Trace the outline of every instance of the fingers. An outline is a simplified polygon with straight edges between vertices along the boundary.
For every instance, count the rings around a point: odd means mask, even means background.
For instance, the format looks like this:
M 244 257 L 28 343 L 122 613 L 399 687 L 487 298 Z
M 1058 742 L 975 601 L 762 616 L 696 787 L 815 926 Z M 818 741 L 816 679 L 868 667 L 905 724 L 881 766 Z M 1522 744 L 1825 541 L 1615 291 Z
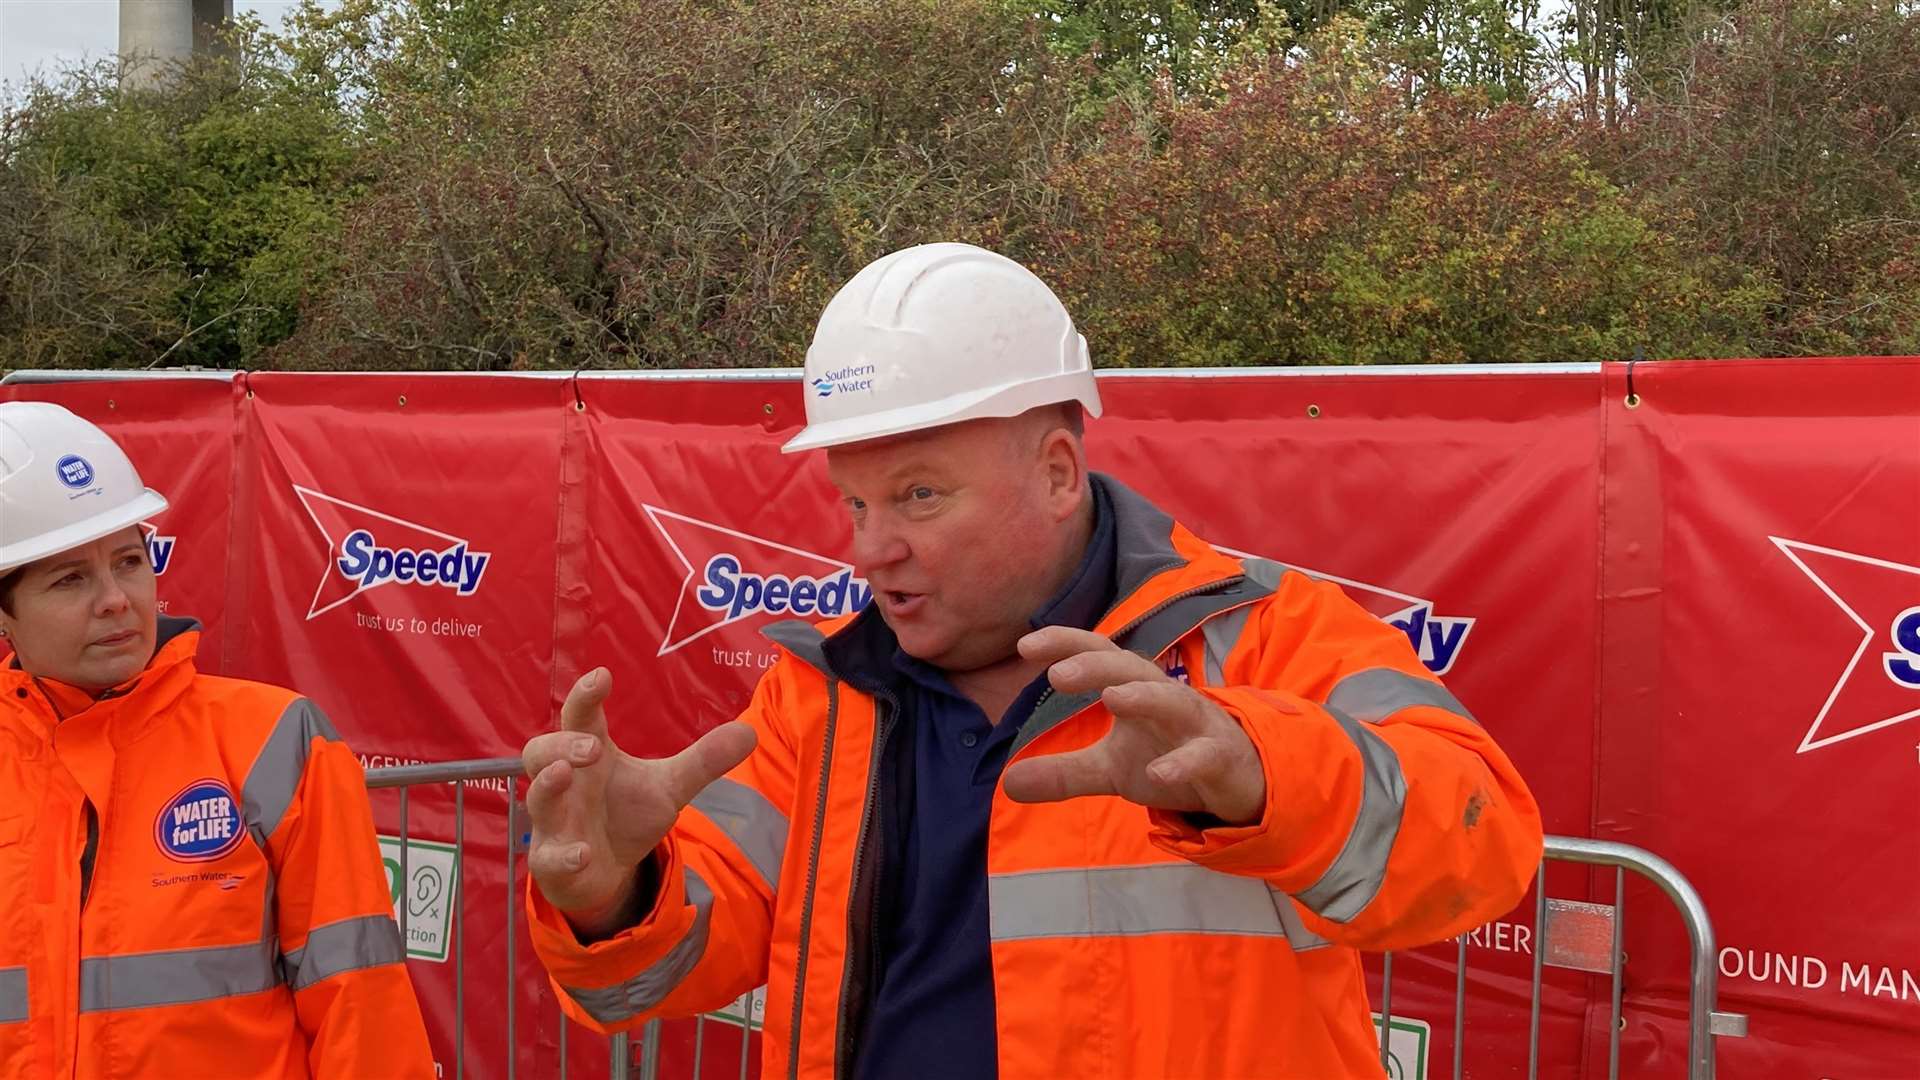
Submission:
M 560 718 L 562 730 L 583 732 L 603 738 L 607 737 L 607 726 L 603 705 L 610 693 L 612 681 L 610 673 L 604 668 L 597 668 L 583 676 L 570 691 L 563 705 Z
M 1215 739 L 1201 738 L 1186 742 L 1150 763 L 1147 768 L 1148 775 L 1155 781 L 1164 785 L 1202 786 L 1226 773 L 1233 760 L 1229 750 Z
M 1229 724 L 1233 722 L 1222 710 L 1192 688 L 1163 677 L 1156 681 L 1137 681 L 1109 687 L 1102 692 L 1102 699 L 1118 721 L 1143 723 L 1168 742 L 1181 742 L 1207 733 L 1223 722 Z
M 1101 691 L 1109 688 L 1137 682 L 1174 684 L 1154 662 L 1131 652 L 1115 650 L 1111 651 L 1081 653 L 1056 662 L 1049 668 L 1048 675 L 1051 684 L 1058 692 L 1070 694 Z
M 548 840 L 534 842 L 528 853 L 529 867 L 536 880 L 542 883 L 565 879 L 584 870 L 591 862 L 591 846 L 584 842 L 567 842 Z
M 567 795 L 573 787 L 574 775 L 573 767 L 565 761 L 556 761 L 535 774 L 528 788 L 526 802 L 532 828 L 536 835 L 572 835 L 578 833 L 578 808 Z
M 1064 693 L 1085 693 L 1137 681 L 1167 681 L 1165 674 L 1153 661 L 1122 649 L 1110 639 L 1097 633 L 1056 625 L 1025 636 L 1019 643 L 1019 650 L 1026 659 L 1048 663 L 1049 682 L 1058 691 Z
M 1026 635 L 1017 644 L 1018 651 L 1026 659 L 1052 664 L 1079 654 L 1089 652 L 1120 652 L 1119 646 L 1103 635 L 1090 631 L 1064 626 L 1051 626 Z
M 1054 802 L 1089 795 L 1110 795 L 1118 793 L 1101 749 L 1097 746 L 1079 751 L 1040 756 L 1013 763 L 1005 771 L 1002 784 L 1009 798 L 1022 803 Z
M 523 773 L 531 780 L 555 762 L 564 761 L 576 767 L 584 767 L 598 760 L 601 754 L 602 741 L 589 734 L 565 730 L 541 734 L 530 740 L 523 749 Z
M 752 727 L 740 721 L 731 721 L 711 730 L 684 750 L 662 762 L 666 791 L 676 807 L 684 807 L 707 786 L 740 764 L 754 749 L 758 738 Z
M 530 869 L 538 880 L 553 882 L 574 875 L 586 866 L 590 858 L 590 846 L 584 835 L 580 797 L 575 790 L 574 768 L 565 761 L 557 761 L 537 773 L 528 787 L 527 800 L 532 836 L 528 857 Z

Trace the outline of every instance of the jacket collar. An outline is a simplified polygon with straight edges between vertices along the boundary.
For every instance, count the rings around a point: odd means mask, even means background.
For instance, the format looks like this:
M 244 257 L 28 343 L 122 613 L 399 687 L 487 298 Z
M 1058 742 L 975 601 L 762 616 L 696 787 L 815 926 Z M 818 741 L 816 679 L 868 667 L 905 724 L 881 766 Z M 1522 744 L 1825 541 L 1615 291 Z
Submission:
M 86 692 L 52 680 L 31 675 L 21 668 L 17 656 L 10 657 L 0 676 L 0 701 L 22 697 L 60 703 L 61 719 L 72 719 L 102 705 L 112 704 L 116 710 L 132 709 L 140 718 L 140 730 L 177 697 L 196 674 L 195 658 L 203 629 L 197 620 L 162 615 L 157 621 L 155 655 L 137 676 L 94 697 Z

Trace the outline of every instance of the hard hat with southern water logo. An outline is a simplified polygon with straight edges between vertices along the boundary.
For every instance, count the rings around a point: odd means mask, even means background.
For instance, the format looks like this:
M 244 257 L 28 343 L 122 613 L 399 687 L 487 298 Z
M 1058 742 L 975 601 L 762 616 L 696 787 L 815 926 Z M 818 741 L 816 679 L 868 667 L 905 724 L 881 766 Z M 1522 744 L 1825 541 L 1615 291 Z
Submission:
M 99 428 L 62 407 L 48 402 L 0 402 L 0 573 L 109 536 L 167 508 L 165 497 L 146 487 L 125 453 Z
M 807 426 L 782 448 L 789 453 L 891 436 L 973 419 L 1015 416 L 1041 405 L 1077 401 L 1094 417 L 1102 410 L 1085 340 L 1052 290 L 1027 268 L 1003 256 L 965 243 L 934 243 L 895 251 L 866 266 L 831 299 L 819 320 L 804 366 Z

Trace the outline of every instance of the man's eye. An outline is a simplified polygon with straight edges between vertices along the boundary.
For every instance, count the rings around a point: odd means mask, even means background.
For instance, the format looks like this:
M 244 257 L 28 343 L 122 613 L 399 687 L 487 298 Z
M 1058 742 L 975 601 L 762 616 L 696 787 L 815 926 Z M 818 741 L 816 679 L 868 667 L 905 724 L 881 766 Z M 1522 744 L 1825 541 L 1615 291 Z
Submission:
M 910 498 L 917 500 L 927 500 L 935 497 L 935 493 L 931 488 L 924 486 L 916 486 L 910 490 Z

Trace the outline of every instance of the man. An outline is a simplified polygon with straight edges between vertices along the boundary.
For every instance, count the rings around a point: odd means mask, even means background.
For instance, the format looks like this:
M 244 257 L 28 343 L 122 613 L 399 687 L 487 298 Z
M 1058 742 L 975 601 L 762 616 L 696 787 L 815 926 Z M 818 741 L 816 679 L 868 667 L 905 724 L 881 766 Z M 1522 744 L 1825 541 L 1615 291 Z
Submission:
M 0 1078 L 302 1078 L 433 1077 L 435 1070 L 394 922 L 360 767 L 314 704 L 285 689 L 197 673 L 198 623 L 157 616 L 155 575 L 138 522 L 167 508 L 115 443 L 96 427 L 55 404 L 0 402 L 0 655 L 12 652 L 0 673 Z
M 650 762 L 623 755 L 607 736 L 608 673 L 585 675 L 564 704 L 561 729 L 526 747 L 532 827 L 530 916 L 535 944 L 571 1016 L 605 1030 L 713 1009 L 764 981 L 768 987 L 763 1075 L 791 1077 L 1336 1077 L 1381 1075 L 1357 949 L 1401 949 L 1445 938 L 1508 911 L 1531 881 L 1543 846 L 1537 808 L 1510 762 L 1394 632 L 1328 585 L 1262 561 L 1225 558 L 1119 482 L 1087 471 L 1079 417 L 1101 411 L 1084 341 L 1048 287 L 1016 263 L 968 245 L 936 244 L 896 252 L 863 269 L 826 307 L 806 361 L 808 425 L 786 450 L 822 449 L 852 522 L 854 557 L 875 598 L 858 616 L 768 630 L 784 651 L 741 716 L 672 758 Z

